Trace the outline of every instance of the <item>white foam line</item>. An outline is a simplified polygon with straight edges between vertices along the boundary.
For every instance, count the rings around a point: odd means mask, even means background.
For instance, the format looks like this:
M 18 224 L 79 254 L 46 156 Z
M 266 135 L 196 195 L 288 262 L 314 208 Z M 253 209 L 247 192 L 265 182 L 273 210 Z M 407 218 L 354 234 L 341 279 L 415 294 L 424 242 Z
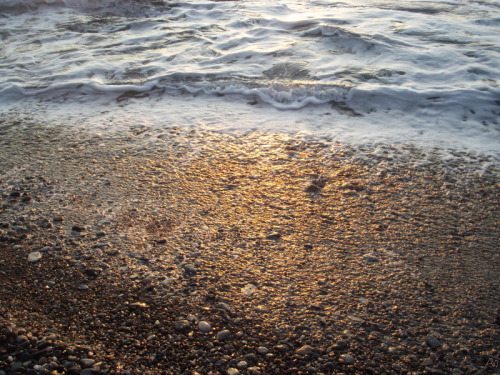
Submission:
M 151 81 L 147 82 L 142 85 L 108 85 L 100 83 L 93 81 L 88 83 L 89 87 L 97 91 L 106 92 L 121 92 L 128 91 L 145 92 L 150 91 L 157 87 L 160 79 L 156 79 Z

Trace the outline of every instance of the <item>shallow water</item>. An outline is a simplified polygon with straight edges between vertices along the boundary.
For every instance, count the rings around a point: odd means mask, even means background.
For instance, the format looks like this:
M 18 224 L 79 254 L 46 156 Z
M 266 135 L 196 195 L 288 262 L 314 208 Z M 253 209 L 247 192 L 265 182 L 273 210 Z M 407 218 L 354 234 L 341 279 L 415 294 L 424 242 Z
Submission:
M 138 124 L 155 127 L 183 126 L 238 131 L 252 129 L 326 135 L 341 142 L 358 143 L 388 142 L 393 143 L 415 143 L 426 146 L 465 149 L 497 155 L 499 134 L 500 92 L 500 7 L 493 1 L 320 1 L 196 1 L 162 2 L 70 0 L 44 2 L 8 0 L 0 2 L 0 93 L 3 113 L 29 113 L 32 118 L 61 122 L 84 127 L 119 131 Z

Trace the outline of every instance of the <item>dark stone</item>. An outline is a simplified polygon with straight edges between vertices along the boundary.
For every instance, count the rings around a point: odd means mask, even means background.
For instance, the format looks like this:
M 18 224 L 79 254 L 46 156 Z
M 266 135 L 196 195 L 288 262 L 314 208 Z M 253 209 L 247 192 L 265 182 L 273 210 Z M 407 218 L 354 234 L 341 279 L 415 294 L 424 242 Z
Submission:
M 316 176 L 309 186 L 306 188 L 306 192 L 315 193 L 321 191 L 326 185 L 328 181 L 328 179 L 322 176 Z
M 153 285 L 149 285 L 142 289 L 143 292 L 150 292 L 155 291 L 155 286 Z
M 325 371 L 332 371 L 336 369 L 336 364 L 333 362 L 327 362 L 322 366 L 322 370 Z
M 22 363 L 20 362 L 16 362 L 12 364 L 8 371 L 10 372 L 8 373 L 25 373 L 26 371 Z
M 258 359 L 256 355 L 252 353 L 251 353 L 244 355 L 244 358 L 246 361 L 251 363 L 254 364 L 258 363 Z
M 85 275 L 91 278 L 96 278 L 99 274 L 101 270 L 97 269 L 85 269 L 84 272 Z
M 96 362 L 95 360 L 88 358 L 82 358 L 80 361 L 80 365 L 84 368 L 91 368 Z
M 231 334 L 229 330 L 223 330 L 218 333 L 216 337 L 217 339 L 217 340 L 221 341 L 226 340 L 230 338 Z
M 67 374 L 70 375 L 80 375 L 81 373 L 81 366 L 80 366 L 76 364 L 72 364 L 71 366 L 67 367 Z
M 442 344 L 441 343 L 436 337 L 430 335 L 426 337 L 426 343 L 432 350 L 436 350 L 441 347 Z
M 288 350 L 289 348 L 285 345 L 283 344 L 279 344 L 275 346 L 275 349 L 279 351 L 284 352 Z
M 75 361 L 67 361 L 63 363 L 63 366 L 67 369 L 75 365 L 76 364 Z
M 23 363 L 31 360 L 32 359 L 32 355 L 25 351 L 26 352 L 21 352 L 16 355 L 16 359 L 21 362 L 23 362 Z
M 37 351 L 32 353 L 32 357 L 36 359 L 38 359 L 48 354 L 51 348 L 52 347 L 46 346 L 48 347 L 44 347 L 44 349 Z
M 442 371 L 438 369 L 430 368 L 426 368 L 425 374 L 428 375 L 445 375 L 445 372 Z
M 306 189 L 305 191 L 311 193 L 315 193 L 321 191 L 321 188 L 318 186 L 314 184 L 310 184 Z
M 337 341 L 330 349 L 338 351 L 346 349 L 348 346 L 348 341 L 344 340 L 339 340 L 341 341 Z
M 45 339 L 41 339 L 43 340 L 38 341 L 37 346 L 38 349 L 40 350 L 44 349 L 49 346 L 50 346 L 50 343 Z
M 22 343 L 29 341 L 28 337 L 24 335 L 19 335 L 15 340 L 15 342 L 19 344 Z
M 186 273 L 187 274 L 191 275 L 195 275 L 197 272 L 194 266 L 192 265 L 187 264 L 185 265 L 184 266 L 184 270 Z
M 281 234 L 279 233 L 272 233 L 268 235 L 265 237 L 269 240 L 274 240 L 276 241 L 281 239 Z
M 107 374 L 99 369 L 89 368 L 91 369 L 85 369 L 80 372 L 80 375 L 105 375 Z
M 183 331 L 187 330 L 191 328 L 190 322 L 187 320 L 179 320 L 181 321 L 176 321 L 174 325 L 175 330 L 179 331 Z

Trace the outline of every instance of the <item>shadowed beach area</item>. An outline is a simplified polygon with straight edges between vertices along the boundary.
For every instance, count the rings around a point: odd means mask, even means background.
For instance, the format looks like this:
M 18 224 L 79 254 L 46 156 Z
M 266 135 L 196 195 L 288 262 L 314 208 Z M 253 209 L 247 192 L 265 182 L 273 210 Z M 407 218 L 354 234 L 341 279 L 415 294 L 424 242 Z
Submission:
M 0 119 L 0 374 L 488 374 L 499 370 L 499 336 L 499 173 L 497 160 L 476 154 L 424 150 L 410 146 L 345 146 L 326 139 L 307 139 L 288 135 L 251 132 L 234 135 L 198 130 L 135 128 L 124 134 L 99 134 L 76 129 L 44 126 L 26 120 Z

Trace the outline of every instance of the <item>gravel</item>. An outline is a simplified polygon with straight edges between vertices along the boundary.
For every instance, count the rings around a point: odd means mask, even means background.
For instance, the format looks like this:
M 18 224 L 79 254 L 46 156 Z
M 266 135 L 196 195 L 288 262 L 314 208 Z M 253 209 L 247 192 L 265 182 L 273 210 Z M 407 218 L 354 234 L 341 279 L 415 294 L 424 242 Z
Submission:
M 177 129 L 143 129 L 140 139 L 126 134 L 100 135 L 78 130 L 27 125 L 4 118 L 0 122 L 0 373 L 114 374 L 351 374 L 460 374 L 495 373 L 498 362 L 499 292 L 498 216 L 499 184 L 497 162 L 488 156 L 399 146 L 380 145 L 352 148 L 324 140 L 252 133 L 235 137 L 208 132 L 184 132 Z M 32 252 L 43 254 L 36 262 L 26 261 Z M 429 160 L 421 167 L 416 161 Z

